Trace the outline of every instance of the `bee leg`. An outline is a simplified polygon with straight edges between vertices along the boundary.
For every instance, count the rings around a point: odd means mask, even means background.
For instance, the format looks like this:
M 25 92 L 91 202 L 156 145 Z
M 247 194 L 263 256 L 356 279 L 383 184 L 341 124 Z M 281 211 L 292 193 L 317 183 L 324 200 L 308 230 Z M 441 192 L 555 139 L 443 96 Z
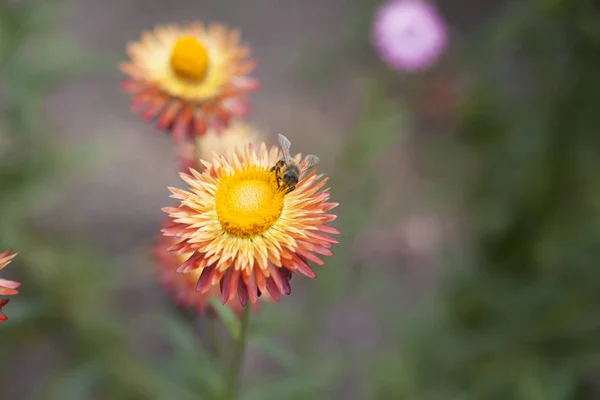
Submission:
M 294 190 L 295 188 L 295 186 L 292 186 L 288 187 L 285 193 L 286 194 L 287 194 Z
M 278 188 L 282 187 L 281 186 L 281 181 L 282 179 L 280 175 L 280 169 L 279 165 L 276 164 L 276 165 L 272 167 L 272 171 L 274 171 Z

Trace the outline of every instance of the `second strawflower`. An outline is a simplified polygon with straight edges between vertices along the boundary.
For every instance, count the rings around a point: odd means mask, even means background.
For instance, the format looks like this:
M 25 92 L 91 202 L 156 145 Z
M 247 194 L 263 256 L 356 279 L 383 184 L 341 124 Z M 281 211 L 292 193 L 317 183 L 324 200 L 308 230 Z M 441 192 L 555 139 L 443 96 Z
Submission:
M 245 116 L 249 111 L 246 96 L 258 88 L 258 81 L 248 76 L 254 67 L 254 62 L 248 58 L 250 52 L 249 48 L 240 44 L 240 32 L 217 24 L 206 26 L 199 21 L 183 27 L 172 25 L 156 27 L 153 32 L 145 32 L 140 40 L 129 44 L 127 50 L 131 60 L 121 64 L 121 69 L 129 78 L 123 83 L 123 89 L 132 95 L 132 106 L 134 111 L 141 113 L 142 119 L 155 121 L 159 129 L 170 131 L 176 141 L 202 135 L 209 129 L 220 130 L 227 126 L 231 118 Z
M 17 294 L 20 292 L 16 289 L 20 286 L 20 282 L 0 278 L 0 296 L 8 296 Z M 13 249 L 9 249 L 5 251 L 0 253 L 0 270 L 7 266 L 18 254 L 10 254 Z M 2 308 L 10 301 L 7 299 L 0 299 L 0 322 L 3 322 L 7 320 L 7 316 L 2 313 Z
M 303 162 L 300 153 L 285 160 L 301 166 L 298 181 L 291 190 L 274 168 L 285 155 L 276 145 L 270 149 L 263 143 L 257 148 L 250 144 L 223 155 L 216 156 L 211 162 L 203 161 L 203 173 L 190 169 L 191 175 L 180 173 L 181 178 L 190 186 L 189 190 L 170 188 L 173 198 L 180 200 L 180 206 L 163 208 L 172 222 L 162 230 L 164 235 L 174 238 L 178 243 L 168 249 L 174 254 L 192 254 L 179 268 L 179 272 L 201 271 L 197 286 L 198 291 L 207 292 L 216 286 L 220 287 L 223 303 L 236 298 L 244 306 L 248 300 L 254 304 L 261 293 L 268 292 L 275 301 L 279 301 L 281 295 L 289 295 L 291 291 L 290 280 L 292 274 L 301 274 L 310 278 L 317 277 L 307 261 L 323 264 L 319 256 L 329 256 L 333 254 L 330 249 L 337 241 L 330 236 L 340 232 L 327 224 L 336 219 L 336 215 L 328 213 L 339 204 L 329 201 L 328 189 L 322 190 L 327 180 L 314 169 L 308 172 L 307 158 Z

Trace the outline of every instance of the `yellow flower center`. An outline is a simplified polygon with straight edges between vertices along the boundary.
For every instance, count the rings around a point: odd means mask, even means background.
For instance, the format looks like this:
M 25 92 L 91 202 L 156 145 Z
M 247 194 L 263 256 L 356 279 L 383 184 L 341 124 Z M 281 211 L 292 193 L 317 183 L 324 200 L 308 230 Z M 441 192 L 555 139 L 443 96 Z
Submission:
M 200 43 L 197 39 L 191 36 L 179 38 L 175 44 L 172 51 L 170 62 L 173 71 L 180 77 L 198 81 L 204 79 L 207 73 L 209 60 L 207 51 L 204 45 Z
M 247 166 L 231 175 L 221 178 L 215 199 L 217 215 L 223 229 L 230 234 L 237 237 L 248 238 L 261 234 L 273 225 L 281 215 L 284 203 L 284 191 L 278 190 L 277 184 L 273 174 L 266 169 L 258 166 Z

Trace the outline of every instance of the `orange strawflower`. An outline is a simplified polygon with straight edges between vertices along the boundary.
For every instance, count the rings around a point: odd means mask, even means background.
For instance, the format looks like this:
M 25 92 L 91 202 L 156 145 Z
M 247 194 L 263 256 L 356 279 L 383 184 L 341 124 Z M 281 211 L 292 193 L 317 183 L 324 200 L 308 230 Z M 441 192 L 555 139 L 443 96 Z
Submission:
M 14 295 L 20 293 L 16 289 L 20 286 L 20 282 L 13 281 L 0 278 L 0 296 L 5 296 Z M 13 249 L 9 249 L 4 252 L 0 254 L 0 270 L 7 266 L 17 255 L 18 253 L 11 255 L 10 254 Z M 0 299 L 0 322 L 6 321 L 7 317 L 1 312 L 3 307 L 10 301 L 7 299 Z
M 186 273 L 177 272 L 178 267 L 182 265 L 192 254 L 175 254 L 168 252 L 168 248 L 178 242 L 172 238 L 160 235 L 155 244 L 154 250 L 158 263 L 157 273 L 159 281 L 164 288 L 173 298 L 176 304 L 183 308 L 190 308 L 199 313 L 205 313 L 209 315 L 214 315 L 214 310 L 210 303 L 211 299 L 221 297 L 219 287 L 215 286 L 205 293 L 196 291 L 197 282 L 200 276 L 201 270 L 197 269 Z M 234 301 L 227 304 L 240 318 L 244 312 L 239 301 Z M 252 311 L 258 311 L 258 304 L 255 304 Z M 261 299 L 267 300 L 269 295 L 261 297 Z
M 237 296 L 243 307 L 249 299 L 252 304 L 256 303 L 259 294 L 268 292 L 275 301 L 291 292 L 290 279 L 292 273 L 314 278 L 315 274 L 308 264 L 309 260 L 317 264 L 324 264 L 318 255 L 331 256 L 330 247 L 338 242 L 329 236 L 340 232 L 326 224 L 336 219 L 329 211 L 339 204 L 330 202 L 328 190 L 322 190 L 327 180 L 315 170 L 302 173 L 295 189 L 289 193 L 279 188 L 275 174 L 270 168 L 283 156 L 277 146 L 269 150 L 263 142 L 257 149 L 250 144 L 213 158 L 212 162 L 202 161 L 204 173 L 191 169 L 191 175 L 180 173 L 181 178 L 190 186 L 189 192 L 171 187 L 172 197 L 180 200 L 180 206 L 162 209 L 169 215 L 170 224 L 162 229 L 164 235 L 174 238 L 178 242 L 167 250 L 177 255 L 192 254 L 177 270 L 183 272 L 198 271 L 197 291 L 207 293 L 220 285 L 224 304 Z M 302 159 L 299 153 L 293 158 L 299 163 Z
M 128 44 L 127 52 L 131 60 L 120 65 L 121 71 L 130 77 L 123 83 L 123 90 L 132 95 L 132 109 L 136 112 L 141 112 L 142 120 L 155 120 L 159 129 L 172 131 L 174 139 L 178 141 L 186 137 L 192 138 L 205 133 L 208 128 L 219 131 L 228 125 L 231 118 L 244 116 L 250 111 L 246 100 L 248 93 L 258 88 L 258 81 L 246 75 L 254 69 L 254 62 L 248 59 L 250 51 L 248 47 L 239 44 L 240 34 L 238 30 L 233 30 L 218 24 L 206 26 L 199 21 L 182 27 L 175 25 L 159 26 L 150 32 L 144 32 L 140 40 Z

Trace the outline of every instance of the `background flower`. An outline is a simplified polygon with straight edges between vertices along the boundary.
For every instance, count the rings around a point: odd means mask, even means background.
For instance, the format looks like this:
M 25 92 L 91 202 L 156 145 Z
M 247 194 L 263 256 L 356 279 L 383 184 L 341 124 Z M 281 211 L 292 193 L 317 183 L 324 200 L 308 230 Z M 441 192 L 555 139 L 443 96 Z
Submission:
M 447 37 L 445 24 L 433 5 L 423 0 L 392 0 L 382 5 L 375 14 L 372 36 L 375 47 L 381 58 L 393 68 L 410 71 L 417 71 L 429 68 L 436 62 L 446 46 Z
M 0 296 L 14 295 L 20 293 L 16 289 L 20 286 L 20 282 L 13 281 L 0 278 Z M 18 254 L 14 254 L 10 255 L 12 250 L 9 249 L 0 254 L 0 270 L 7 266 Z M 0 322 L 4 321 L 8 318 L 2 312 L 2 308 L 10 301 L 7 299 L 0 299 Z
M 195 142 L 199 148 L 197 155 L 199 159 L 210 160 L 213 156 L 213 152 L 220 155 L 232 150 L 236 147 L 242 148 L 248 144 L 258 145 L 263 136 L 261 132 L 252 124 L 246 121 L 237 119 L 231 122 L 229 126 L 220 132 L 214 130 L 206 131 L 208 132 Z
M 167 129 L 171 131 L 175 140 L 202 135 L 209 129 L 220 130 L 228 124 L 231 118 L 246 115 L 249 111 L 245 96 L 258 87 L 258 82 L 246 75 L 254 68 L 254 63 L 247 59 L 250 48 L 239 45 L 240 33 L 217 24 L 206 27 L 200 21 L 181 27 L 176 25 L 158 26 L 153 31 L 144 33 L 140 41 L 131 42 L 126 49 L 132 60 L 121 64 L 121 70 L 130 77 L 123 83 L 123 89 L 132 95 L 133 110 L 140 113 L 144 120 L 155 120 L 159 129 Z
M 179 144 L 180 170 L 186 172 L 191 168 L 201 170 L 200 159 L 211 159 L 213 156 L 213 152 L 217 154 L 223 154 L 237 146 L 242 147 L 249 143 L 254 144 L 258 144 L 263 135 L 255 126 L 248 122 L 243 120 L 233 120 L 227 127 L 220 131 L 209 129 L 205 134 L 193 141 L 183 141 Z

